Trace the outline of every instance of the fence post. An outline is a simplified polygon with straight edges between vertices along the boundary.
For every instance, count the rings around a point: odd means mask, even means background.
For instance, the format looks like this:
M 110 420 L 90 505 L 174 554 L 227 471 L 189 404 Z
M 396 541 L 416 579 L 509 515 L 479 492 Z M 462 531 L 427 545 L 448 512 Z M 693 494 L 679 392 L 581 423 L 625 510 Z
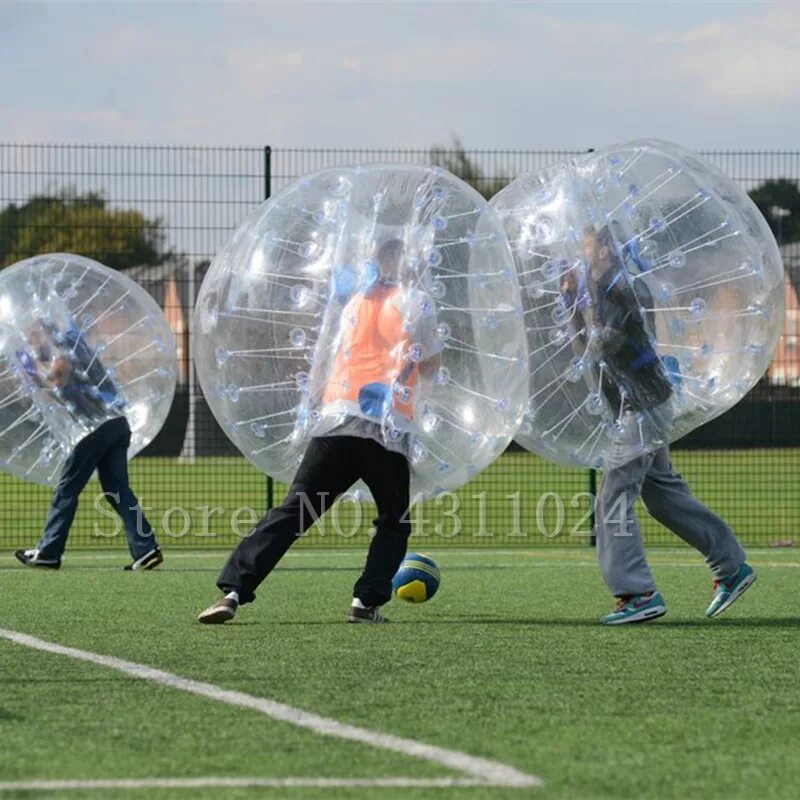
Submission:
M 271 194 L 271 179 L 272 175 L 271 164 L 271 146 L 265 146 L 263 153 L 264 200 L 270 199 Z M 274 482 L 272 477 L 268 475 L 266 483 L 266 501 L 267 511 L 274 507 Z
M 596 513 L 597 481 L 597 471 L 593 468 L 588 472 L 591 509 L 590 520 L 592 532 L 589 539 L 590 547 L 596 547 L 596 537 L 595 533 Z
M 271 195 L 271 179 L 272 175 L 271 164 L 271 146 L 265 146 L 263 152 L 264 160 L 263 164 L 264 186 L 264 200 L 269 199 Z
M 179 335 L 185 336 L 187 367 L 188 408 L 186 430 L 179 458 L 180 463 L 194 464 L 196 457 L 196 426 L 197 422 L 196 413 L 197 393 L 196 388 L 197 377 L 194 365 L 193 351 L 194 341 L 194 311 L 196 300 L 196 264 L 189 260 L 188 265 L 188 285 L 187 312 L 185 320 L 186 330 Z
M 595 532 L 596 516 L 597 478 L 597 474 L 596 470 L 591 468 L 588 475 L 589 481 L 589 490 L 591 498 L 591 511 L 590 520 L 592 532 L 589 539 L 590 547 L 596 547 L 596 537 Z M 595 152 L 595 147 L 589 147 L 586 152 L 589 154 Z

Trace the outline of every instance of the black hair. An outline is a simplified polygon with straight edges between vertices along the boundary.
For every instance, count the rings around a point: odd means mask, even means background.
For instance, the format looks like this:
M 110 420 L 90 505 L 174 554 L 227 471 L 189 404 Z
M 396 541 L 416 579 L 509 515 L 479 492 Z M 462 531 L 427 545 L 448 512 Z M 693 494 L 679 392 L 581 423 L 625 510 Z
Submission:
M 584 228 L 584 236 L 593 238 L 597 244 L 599 248 L 605 248 L 608 252 L 609 263 L 615 267 L 620 267 L 623 263 L 620 257 L 619 249 L 611 229 L 608 225 L 604 225 L 598 231 L 591 227 Z
M 605 247 L 612 253 L 616 253 L 616 244 L 609 225 L 605 225 L 596 231 L 593 227 L 589 226 L 584 229 L 584 237 L 590 237 L 596 241 L 599 247 Z
M 376 259 L 380 265 L 391 259 L 395 259 L 400 257 L 404 249 L 404 244 L 402 240 L 395 238 L 386 241 L 379 247 L 376 254 Z

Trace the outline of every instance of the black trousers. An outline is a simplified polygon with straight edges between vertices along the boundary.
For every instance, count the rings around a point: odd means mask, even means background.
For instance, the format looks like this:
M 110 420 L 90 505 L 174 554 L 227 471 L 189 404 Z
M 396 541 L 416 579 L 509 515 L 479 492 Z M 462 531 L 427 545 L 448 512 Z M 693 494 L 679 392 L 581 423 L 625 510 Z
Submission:
M 255 591 L 295 541 L 344 493 L 360 478 L 367 484 L 377 505 L 378 515 L 374 522 L 376 532 L 370 544 L 365 567 L 361 576 L 354 585 L 353 594 L 367 606 L 382 605 L 391 598 L 391 580 L 404 558 L 411 529 L 408 518 L 410 472 L 407 459 L 401 454 L 389 451 L 371 439 L 346 436 L 329 436 L 312 439 L 282 506 L 271 509 L 232 553 L 218 579 L 217 586 L 225 592 L 236 590 L 242 604 L 255 599 Z

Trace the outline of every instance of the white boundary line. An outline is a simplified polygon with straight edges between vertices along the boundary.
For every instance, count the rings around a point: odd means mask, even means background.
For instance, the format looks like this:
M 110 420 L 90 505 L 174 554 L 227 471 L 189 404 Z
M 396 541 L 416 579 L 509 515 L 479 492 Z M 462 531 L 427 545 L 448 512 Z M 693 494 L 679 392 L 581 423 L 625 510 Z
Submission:
M 114 790 L 208 788 L 282 788 L 305 787 L 328 788 L 365 787 L 412 788 L 440 788 L 492 786 L 485 781 L 474 779 L 442 778 L 438 779 L 390 778 L 363 779 L 357 778 L 276 778 L 197 777 L 192 778 L 90 779 L 51 780 L 28 780 L 0 782 L 0 792 L 92 790 Z
M 432 762 L 464 774 L 481 783 L 505 787 L 531 787 L 543 785 L 541 779 L 499 762 L 356 726 L 344 723 L 278 702 L 186 678 L 144 665 L 43 640 L 23 633 L 0 628 L 0 637 L 27 647 L 106 667 L 131 676 L 231 705 L 257 711 L 271 718 L 311 730 L 316 733 L 355 742 Z

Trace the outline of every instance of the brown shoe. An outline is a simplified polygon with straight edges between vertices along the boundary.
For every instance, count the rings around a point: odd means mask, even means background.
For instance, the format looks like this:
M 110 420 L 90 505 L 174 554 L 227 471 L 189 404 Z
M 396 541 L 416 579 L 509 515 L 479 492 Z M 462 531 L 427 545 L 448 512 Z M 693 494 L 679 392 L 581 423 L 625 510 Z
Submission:
M 221 624 L 231 620 L 235 617 L 238 607 L 238 602 L 232 598 L 228 598 L 223 596 L 202 612 L 198 617 L 198 622 L 206 624 Z

